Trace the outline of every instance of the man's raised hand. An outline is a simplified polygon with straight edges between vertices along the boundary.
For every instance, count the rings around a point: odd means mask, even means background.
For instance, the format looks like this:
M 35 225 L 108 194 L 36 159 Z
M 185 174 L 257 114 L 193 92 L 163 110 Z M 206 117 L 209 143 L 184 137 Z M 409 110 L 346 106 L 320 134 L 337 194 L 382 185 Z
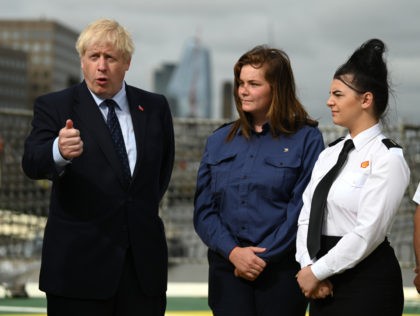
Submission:
M 83 142 L 80 137 L 80 130 L 73 128 L 73 122 L 71 119 L 67 119 L 65 126 L 59 132 L 58 146 L 62 157 L 68 160 L 78 157 L 82 154 L 83 150 Z

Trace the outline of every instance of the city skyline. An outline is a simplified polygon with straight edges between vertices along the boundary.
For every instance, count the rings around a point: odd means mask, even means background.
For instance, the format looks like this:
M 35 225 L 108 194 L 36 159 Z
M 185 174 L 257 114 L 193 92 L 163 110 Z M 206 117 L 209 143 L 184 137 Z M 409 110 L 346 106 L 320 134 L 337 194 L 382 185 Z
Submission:
M 245 0 L 233 0 L 228 3 L 220 0 L 209 2 L 181 0 L 157 0 L 150 3 L 140 3 L 134 0 L 122 0 L 117 3 L 105 2 L 100 5 L 95 1 L 76 0 L 70 3 L 60 0 L 53 2 L 42 0 L 35 2 L 27 0 L 16 0 L 1 10 L 0 19 L 52 19 L 79 31 L 91 21 L 101 17 L 114 18 L 123 24 L 132 33 L 136 46 L 136 51 L 126 78 L 128 83 L 153 91 L 153 72 L 164 63 L 175 63 L 180 60 L 183 46 L 189 37 L 198 36 L 204 46 L 208 47 L 212 58 L 213 112 L 215 118 L 221 115 L 222 89 L 223 82 L 233 80 L 233 65 L 244 52 L 259 44 L 267 44 L 285 50 L 290 57 L 300 98 L 311 115 L 325 124 L 331 123 L 329 111 L 325 105 L 332 76 L 336 68 L 343 63 L 356 48 L 369 38 L 378 37 L 388 45 L 387 57 L 391 82 L 394 93 L 390 100 L 389 119 L 391 123 L 402 122 L 420 124 L 420 113 L 417 108 L 420 102 L 420 32 L 420 2 L 409 0 L 404 0 L 398 3 L 388 0 L 355 1 L 342 3 L 331 0 L 313 2 L 308 0 L 299 2 L 271 0 L 256 2 Z
M 169 81 L 166 93 L 169 97 L 176 99 L 176 116 L 181 117 L 189 117 L 210 118 L 212 110 L 211 106 L 212 100 L 211 69 L 210 64 L 211 60 L 209 50 L 201 44 L 199 38 L 190 38 L 184 47 L 182 55 Z

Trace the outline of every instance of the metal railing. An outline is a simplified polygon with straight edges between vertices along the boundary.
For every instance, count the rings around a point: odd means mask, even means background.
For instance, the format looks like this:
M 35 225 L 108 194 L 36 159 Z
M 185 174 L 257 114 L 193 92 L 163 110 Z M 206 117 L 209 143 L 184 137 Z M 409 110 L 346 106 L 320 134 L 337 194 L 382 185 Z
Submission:
M 42 236 L 48 210 L 50 187 L 49 181 L 32 181 L 25 177 L 21 169 L 24 139 L 29 131 L 32 113 L 28 111 L 17 111 L 0 109 L 0 259 L 35 261 L 39 260 L 42 243 Z M 225 122 L 220 120 L 190 119 L 174 118 L 176 154 L 172 179 L 161 206 L 161 215 L 165 223 L 171 262 L 205 262 L 206 248 L 194 232 L 192 221 L 193 213 L 193 198 L 195 190 L 196 174 L 206 139 L 212 131 Z M 390 127 L 387 133 L 404 147 L 406 158 L 412 172 L 411 181 L 400 207 L 399 213 L 394 223 L 390 238 L 402 266 L 410 267 L 414 265 L 414 257 L 412 249 L 412 218 L 415 206 L 411 200 L 420 178 L 420 126 L 406 125 Z M 333 126 L 321 126 L 325 142 L 329 143 L 345 133 L 344 129 Z

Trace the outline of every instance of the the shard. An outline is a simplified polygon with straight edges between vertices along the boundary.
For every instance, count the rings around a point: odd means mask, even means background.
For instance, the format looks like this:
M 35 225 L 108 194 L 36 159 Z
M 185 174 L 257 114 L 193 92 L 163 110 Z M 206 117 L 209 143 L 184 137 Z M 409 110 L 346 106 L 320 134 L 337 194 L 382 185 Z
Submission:
M 169 97 L 177 100 L 175 109 L 172 109 L 174 117 L 183 117 L 210 118 L 212 114 L 211 111 L 212 105 L 211 98 L 212 94 L 211 81 L 210 55 L 209 50 L 201 45 L 200 41 L 196 38 L 192 38 L 187 41 L 180 60 L 169 82 L 167 92 Z

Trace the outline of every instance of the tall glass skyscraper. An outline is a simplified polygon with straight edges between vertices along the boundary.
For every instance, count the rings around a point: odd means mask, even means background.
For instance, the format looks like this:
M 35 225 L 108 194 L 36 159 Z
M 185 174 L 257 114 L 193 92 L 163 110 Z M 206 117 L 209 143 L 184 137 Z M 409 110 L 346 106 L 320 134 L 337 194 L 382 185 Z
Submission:
M 210 54 L 209 50 L 201 45 L 200 41 L 196 38 L 192 38 L 187 41 L 182 54 L 180 61 L 174 71 L 168 85 L 167 93 L 169 98 L 176 99 L 176 108 L 172 110 L 175 117 L 211 118 L 212 113 L 212 94 L 211 75 Z

